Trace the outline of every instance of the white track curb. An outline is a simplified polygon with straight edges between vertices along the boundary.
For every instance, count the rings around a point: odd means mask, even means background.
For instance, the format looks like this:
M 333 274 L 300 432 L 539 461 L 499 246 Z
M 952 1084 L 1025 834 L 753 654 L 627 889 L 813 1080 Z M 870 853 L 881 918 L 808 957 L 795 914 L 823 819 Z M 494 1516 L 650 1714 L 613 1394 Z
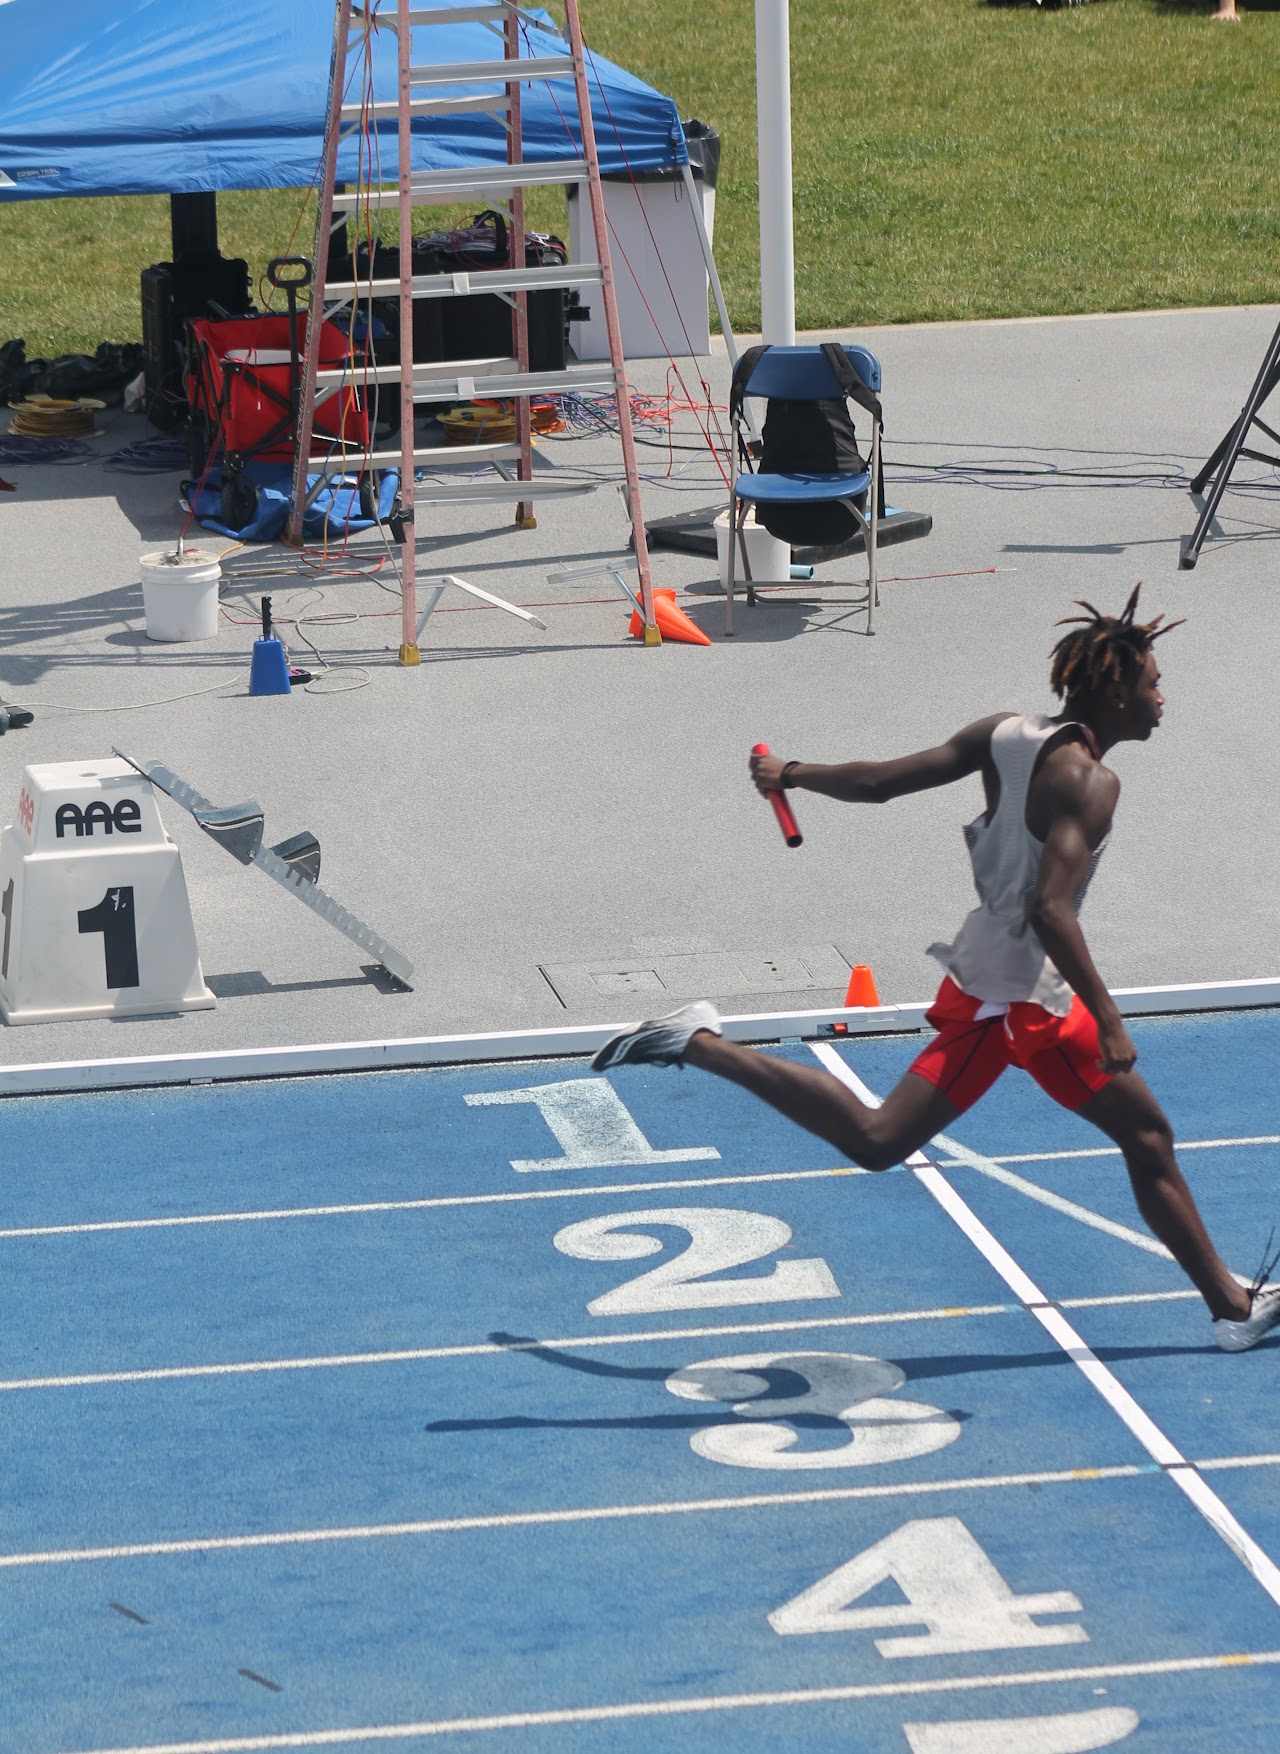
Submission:
M 617 1023 L 521 1031 L 233 1050 L 183 1055 L 37 1063 L 0 1068 L 0 1097 L 206 1083 L 530 1059 L 547 1059 L 590 1055 L 623 1025 Z M 833 1009 L 724 1017 L 724 1034 L 737 1041 L 762 1042 L 821 1036 L 852 1035 L 902 1034 L 922 1030 L 929 1001 L 862 1009 Z M 1190 1014 L 1280 1005 L 1280 977 L 1115 990 L 1114 997 L 1124 1015 Z

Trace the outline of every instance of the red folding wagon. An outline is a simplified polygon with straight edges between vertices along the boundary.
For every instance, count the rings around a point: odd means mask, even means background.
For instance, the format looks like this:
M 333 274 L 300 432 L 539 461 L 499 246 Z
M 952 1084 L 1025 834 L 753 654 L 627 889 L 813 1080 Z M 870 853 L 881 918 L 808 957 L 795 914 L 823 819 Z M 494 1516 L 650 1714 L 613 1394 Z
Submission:
M 256 508 L 256 490 L 243 474 L 246 462 L 291 462 L 294 454 L 296 411 L 309 314 L 303 313 L 192 321 L 188 325 L 187 396 L 190 412 L 189 439 L 192 474 L 201 477 L 221 452 L 224 522 L 234 529 L 249 524 Z M 318 450 L 328 442 L 353 452 L 353 468 L 359 469 L 368 446 L 369 422 L 353 381 L 316 400 L 313 442 Z M 323 322 L 318 353 L 319 370 L 358 369 L 349 337 L 331 321 Z

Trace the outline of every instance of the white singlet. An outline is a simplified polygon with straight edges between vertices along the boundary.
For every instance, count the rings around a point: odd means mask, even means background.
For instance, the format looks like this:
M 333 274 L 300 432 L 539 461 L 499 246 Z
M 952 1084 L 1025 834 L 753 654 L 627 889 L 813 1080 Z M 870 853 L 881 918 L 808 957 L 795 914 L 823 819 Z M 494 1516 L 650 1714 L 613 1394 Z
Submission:
M 952 944 L 935 943 L 928 948 L 964 992 L 1002 1008 L 1014 1002 L 1035 1002 L 1054 1016 L 1066 1016 L 1072 1004 L 1073 991 L 1049 958 L 1027 919 L 1036 890 L 1044 844 L 1026 828 L 1027 796 L 1037 759 L 1045 743 L 1066 727 L 1039 713 L 1005 719 L 993 731 L 989 748 L 1001 783 L 996 808 L 988 823 L 985 813 L 963 828 L 980 905 L 968 915 Z M 1074 902 L 1077 915 L 1109 836 L 1097 847 Z

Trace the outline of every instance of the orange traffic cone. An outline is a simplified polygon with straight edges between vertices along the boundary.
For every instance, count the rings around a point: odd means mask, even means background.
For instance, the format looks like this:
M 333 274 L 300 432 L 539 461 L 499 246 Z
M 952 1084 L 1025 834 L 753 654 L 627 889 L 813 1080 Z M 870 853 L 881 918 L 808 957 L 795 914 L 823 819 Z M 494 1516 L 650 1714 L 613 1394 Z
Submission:
M 844 1003 L 845 1008 L 864 1007 L 879 1007 L 881 1003 L 870 967 L 864 964 L 853 967 Z
M 712 643 L 707 635 L 676 605 L 674 588 L 663 587 L 653 590 L 654 615 L 656 624 L 663 638 L 682 642 L 708 646 Z M 630 636 L 638 638 L 643 635 L 643 621 L 638 610 L 632 613 L 629 626 Z
M 853 967 L 844 1002 L 844 1008 L 879 1008 L 880 1001 L 872 973 L 869 965 L 861 964 Z M 848 1036 L 849 1026 L 841 1021 L 832 1025 L 832 1032 L 838 1036 Z

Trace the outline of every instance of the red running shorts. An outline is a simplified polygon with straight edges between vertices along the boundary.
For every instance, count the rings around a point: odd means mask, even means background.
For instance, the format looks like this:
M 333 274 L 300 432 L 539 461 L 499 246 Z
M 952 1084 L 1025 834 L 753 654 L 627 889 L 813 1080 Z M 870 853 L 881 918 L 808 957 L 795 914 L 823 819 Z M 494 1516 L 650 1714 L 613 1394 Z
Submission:
M 1111 1075 L 1100 1070 L 1100 1046 L 1095 1019 L 1076 996 L 1066 1017 L 1056 1017 L 1037 1004 L 1013 1003 L 1006 1014 L 976 1020 L 984 1001 L 962 991 L 950 977 L 945 978 L 925 1020 L 939 1032 L 909 1068 L 944 1093 L 960 1114 L 973 1106 L 1011 1064 L 1024 1068 L 1051 1097 L 1068 1110 L 1077 1110 L 1111 1081 Z

